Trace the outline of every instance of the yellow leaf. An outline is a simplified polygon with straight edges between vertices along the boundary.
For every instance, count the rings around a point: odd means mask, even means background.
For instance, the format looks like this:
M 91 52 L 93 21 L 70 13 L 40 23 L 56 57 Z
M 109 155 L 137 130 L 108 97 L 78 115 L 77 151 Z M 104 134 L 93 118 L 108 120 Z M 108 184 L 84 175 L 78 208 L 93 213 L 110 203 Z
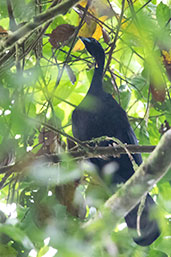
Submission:
M 125 33 L 131 36 L 131 35 L 135 37 L 138 37 L 139 39 L 139 32 L 135 24 L 136 23 L 131 22 L 133 21 L 129 22 L 131 21 L 123 22 L 125 21 L 124 17 L 122 20 L 122 24 L 121 27 L 123 31 L 124 29 L 124 33 Z
M 96 12 L 96 17 L 107 16 L 107 17 L 111 17 L 115 14 L 114 13 L 108 2 L 108 0 L 91 0 L 91 1 L 90 5 L 89 10 L 94 10 L 95 14 Z M 84 0 L 79 3 L 79 4 L 84 7 L 86 6 L 87 2 L 87 0 Z
M 162 54 L 163 56 L 162 55 L 163 59 L 162 57 L 164 63 L 164 60 L 167 64 L 171 64 L 171 50 L 169 50 L 169 52 L 165 50 L 162 50 Z
M 109 4 L 107 0 L 101 0 L 99 5 L 99 0 L 92 0 L 89 8 L 88 11 L 90 13 L 97 18 L 100 17 L 99 20 L 103 21 L 103 22 L 109 17 L 113 16 L 115 14 L 114 13 Z M 84 37 L 93 37 L 98 40 L 99 40 L 102 35 L 102 25 L 97 23 L 93 18 L 87 15 L 85 19 L 85 22 L 79 32 L 78 35 Z M 74 47 L 73 51 L 76 51 L 84 49 L 84 45 L 81 40 L 78 40 Z M 78 3 L 83 7 L 86 7 L 87 3 L 87 0 L 83 0 Z
M 96 21 L 92 20 L 91 21 L 88 25 L 86 22 L 80 31 L 79 31 L 78 35 L 84 37 L 92 37 L 96 39 L 97 40 L 99 40 L 102 35 L 102 25 L 97 24 Z M 79 51 L 84 49 L 84 45 L 80 39 L 79 39 L 75 45 L 73 49 L 73 51 Z M 103 16 L 98 19 L 104 22 L 107 18 L 107 16 Z
M 92 36 L 94 38 L 97 40 L 99 40 L 101 38 L 102 34 L 102 25 L 97 24 L 96 27 L 96 29 Z M 103 16 L 98 19 L 101 20 L 103 23 L 108 17 L 107 16 Z
M 83 42 L 79 39 L 76 43 L 73 49 L 73 51 L 80 51 L 84 49 L 84 45 Z

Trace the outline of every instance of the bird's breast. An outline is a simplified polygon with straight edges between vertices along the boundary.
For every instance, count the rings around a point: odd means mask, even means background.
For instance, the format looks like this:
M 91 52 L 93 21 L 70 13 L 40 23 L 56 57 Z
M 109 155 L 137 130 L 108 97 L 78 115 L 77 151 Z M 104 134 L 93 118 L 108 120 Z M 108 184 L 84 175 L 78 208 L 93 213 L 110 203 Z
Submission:
M 95 112 L 85 111 L 78 109 L 77 111 L 77 109 L 73 112 L 72 119 L 72 123 L 73 135 L 77 138 L 83 141 L 90 140 L 93 138 L 96 138 L 103 135 L 100 134 L 101 121 L 100 121 L 98 113 Z

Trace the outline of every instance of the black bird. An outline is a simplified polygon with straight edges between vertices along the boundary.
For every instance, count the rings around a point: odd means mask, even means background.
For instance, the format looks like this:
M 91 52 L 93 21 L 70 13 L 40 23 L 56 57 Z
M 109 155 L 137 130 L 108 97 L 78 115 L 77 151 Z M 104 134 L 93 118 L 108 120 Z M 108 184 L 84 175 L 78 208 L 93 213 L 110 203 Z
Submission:
M 102 136 L 115 137 L 124 143 L 131 144 L 137 144 L 137 139 L 129 123 L 126 113 L 118 103 L 114 100 L 112 96 L 104 91 L 102 83 L 105 54 L 103 49 L 99 42 L 93 38 L 85 38 L 81 37 L 82 42 L 84 43 L 87 50 L 95 59 L 96 63 L 94 74 L 90 87 L 87 94 L 81 103 L 74 109 L 72 116 L 72 125 L 73 135 L 81 141 L 85 141 Z M 161 234 L 155 219 L 150 219 L 150 209 L 156 204 L 148 193 L 145 203 L 145 206 L 140 219 L 140 228 L 141 236 L 137 236 L 133 238 L 136 243 L 142 246 L 150 245 Z M 118 183 L 124 183 L 131 177 L 134 172 L 132 164 L 128 156 L 124 154 L 119 157 L 110 157 L 109 159 L 93 158 L 89 160 L 95 164 L 101 177 L 103 178 L 102 169 L 108 163 L 112 161 L 116 163 L 118 168 L 113 174 L 111 185 L 114 186 Z M 127 224 L 129 228 L 136 229 L 137 225 L 137 213 L 139 205 L 132 209 L 125 218 Z M 142 163 L 142 158 L 140 154 L 134 154 L 133 157 L 138 166 Z M 102 141 L 99 146 L 108 146 L 110 142 L 108 141 Z

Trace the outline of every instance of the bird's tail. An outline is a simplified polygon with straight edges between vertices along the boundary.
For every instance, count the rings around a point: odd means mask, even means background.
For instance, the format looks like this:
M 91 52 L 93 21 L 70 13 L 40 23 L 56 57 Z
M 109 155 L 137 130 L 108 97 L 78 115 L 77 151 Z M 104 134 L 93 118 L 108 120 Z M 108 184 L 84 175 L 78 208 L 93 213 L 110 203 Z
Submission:
M 144 208 L 140 218 L 140 236 L 138 235 L 133 237 L 134 241 L 138 244 L 142 246 L 146 246 L 150 245 L 153 241 L 155 241 L 160 234 L 160 231 L 157 223 L 155 219 L 150 218 L 150 212 L 153 206 L 155 206 L 155 203 L 150 195 L 148 194 L 146 198 Z M 128 228 L 133 229 L 137 231 L 137 214 L 139 206 L 139 204 L 132 210 L 131 210 L 125 218 Z

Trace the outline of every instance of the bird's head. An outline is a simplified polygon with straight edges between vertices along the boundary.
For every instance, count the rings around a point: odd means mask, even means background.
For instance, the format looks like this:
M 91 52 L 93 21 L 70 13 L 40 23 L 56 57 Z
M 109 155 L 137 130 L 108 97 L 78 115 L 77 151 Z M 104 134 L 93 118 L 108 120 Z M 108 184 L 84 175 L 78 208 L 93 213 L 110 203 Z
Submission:
M 103 49 L 101 45 L 96 39 L 92 38 L 90 38 L 80 37 L 81 40 L 84 44 L 87 50 L 95 59 L 98 65 L 102 65 L 103 66 L 104 64 L 105 54 Z

